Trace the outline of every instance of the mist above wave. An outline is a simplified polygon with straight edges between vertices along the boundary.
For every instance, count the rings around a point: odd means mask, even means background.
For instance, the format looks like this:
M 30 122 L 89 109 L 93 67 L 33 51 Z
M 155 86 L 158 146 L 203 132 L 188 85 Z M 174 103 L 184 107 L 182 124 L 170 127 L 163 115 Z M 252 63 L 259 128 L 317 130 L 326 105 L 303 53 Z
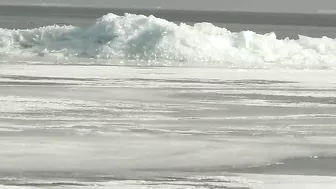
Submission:
M 203 63 L 209 63 L 221 65 L 225 64 L 238 65 L 255 65 L 261 67 L 271 64 L 301 67 L 334 67 L 336 58 L 336 40 L 329 38 L 313 38 L 302 36 L 297 40 L 290 39 L 278 40 L 275 33 L 270 33 L 263 35 L 251 31 L 231 32 L 224 28 L 217 27 L 210 23 L 197 23 L 192 26 L 184 24 L 177 24 L 156 17 L 130 14 L 119 16 L 111 13 L 100 18 L 88 28 L 82 28 L 74 26 L 60 26 L 56 25 L 27 30 L 16 30 L 0 29 L 0 57 L 39 57 L 43 56 L 60 57 L 79 57 L 110 60 L 114 59 L 154 61 L 175 61 L 192 64 Z

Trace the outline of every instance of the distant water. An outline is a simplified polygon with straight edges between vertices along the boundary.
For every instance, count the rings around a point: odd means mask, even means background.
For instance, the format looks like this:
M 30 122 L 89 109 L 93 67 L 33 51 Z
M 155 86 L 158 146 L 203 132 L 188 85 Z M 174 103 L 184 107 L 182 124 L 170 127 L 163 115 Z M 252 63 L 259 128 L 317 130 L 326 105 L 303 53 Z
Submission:
M 333 38 L 335 28 L 313 26 L 317 24 L 298 23 L 299 26 L 280 25 L 283 21 L 270 25 L 267 19 L 246 23 L 246 14 L 233 13 L 240 22 L 220 23 L 214 18 L 206 22 L 198 23 L 188 18 L 196 12 L 178 12 L 170 18 L 166 11 L 157 14 L 165 17 L 140 15 L 137 11 L 133 14 L 120 14 L 123 10 L 107 13 L 107 9 L 50 8 L 34 7 L 0 7 L 0 72 L 0 188 L 8 189 L 67 188 L 107 189 L 116 188 L 165 188 L 169 189 L 194 188 L 270 189 L 279 188 L 336 188 L 335 124 L 336 120 L 335 59 L 336 42 Z M 300 20 L 302 15 L 276 15 L 278 19 L 293 16 L 293 20 Z M 199 13 L 212 16 L 218 13 Z M 250 14 L 255 18 L 259 14 Z

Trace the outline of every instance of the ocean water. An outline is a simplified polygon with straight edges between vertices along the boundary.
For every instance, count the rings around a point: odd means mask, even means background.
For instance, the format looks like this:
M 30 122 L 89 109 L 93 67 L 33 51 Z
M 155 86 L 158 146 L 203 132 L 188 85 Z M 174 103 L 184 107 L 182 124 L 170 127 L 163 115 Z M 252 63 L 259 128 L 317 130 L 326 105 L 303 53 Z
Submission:
M 14 14 L 1 14 L 0 31 L 0 187 L 6 189 L 70 188 L 104 189 L 141 188 L 194 189 L 219 188 L 246 189 L 303 188 L 336 188 L 336 128 L 336 87 L 335 54 L 336 42 L 332 35 L 335 29 L 310 26 L 280 26 L 231 23 L 186 23 L 172 22 L 162 18 L 129 13 L 118 15 L 113 13 L 103 14 L 95 19 L 66 15 L 60 18 L 57 14 L 39 18 L 40 13 L 36 11 L 29 17 Z

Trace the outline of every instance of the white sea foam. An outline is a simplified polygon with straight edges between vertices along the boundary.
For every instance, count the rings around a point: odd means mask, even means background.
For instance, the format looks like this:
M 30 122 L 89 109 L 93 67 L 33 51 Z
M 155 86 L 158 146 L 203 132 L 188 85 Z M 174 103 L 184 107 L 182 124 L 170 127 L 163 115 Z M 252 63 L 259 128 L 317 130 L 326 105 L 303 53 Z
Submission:
M 251 31 L 244 31 L 237 33 L 231 32 L 224 28 L 217 27 L 209 23 L 197 23 L 192 26 L 183 23 L 178 25 L 169 21 L 151 16 L 128 14 L 121 16 L 113 14 L 108 14 L 98 19 L 92 26 L 85 28 L 81 28 L 74 26 L 49 26 L 27 30 L 16 30 L 0 29 L 0 54 L 1 58 L 10 57 L 30 58 L 35 57 L 80 57 L 110 60 L 144 60 L 158 63 L 163 62 L 178 62 L 183 65 L 190 64 L 210 63 L 214 65 L 220 65 L 238 67 L 274 67 L 272 66 L 303 68 L 334 68 L 336 57 L 336 40 L 327 37 L 315 38 L 300 36 L 298 40 L 287 39 L 281 40 L 277 39 L 276 34 L 272 33 L 261 35 Z
M 177 177 L 153 179 L 149 180 L 144 179 L 126 180 L 114 180 L 102 182 L 74 181 L 76 182 L 60 181 L 55 182 L 51 181 L 40 181 L 30 180 L 26 186 L 19 182 L 17 186 L 0 185 L 0 189 L 35 189 L 39 187 L 28 186 L 31 185 L 44 185 L 44 188 L 52 188 L 59 189 L 63 188 L 72 189 L 93 189 L 91 188 L 100 189 L 192 189 L 205 188 L 203 189 L 212 188 L 240 188 L 263 189 L 277 189 L 281 188 L 295 189 L 299 188 L 312 189 L 319 188 L 328 189 L 335 188 L 336 182 L 336 178 L 328 176 L 314 176 L 292 175 L 273 175 L 251 174 L 243 174 L 239 175 L 211 176 L 201 176 Z

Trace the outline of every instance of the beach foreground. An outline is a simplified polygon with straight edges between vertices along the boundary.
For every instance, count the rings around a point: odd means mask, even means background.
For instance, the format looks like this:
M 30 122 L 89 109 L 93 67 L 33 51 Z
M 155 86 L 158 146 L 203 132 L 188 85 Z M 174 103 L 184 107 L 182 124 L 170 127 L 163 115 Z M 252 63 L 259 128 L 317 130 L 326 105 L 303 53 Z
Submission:
M 336 185 L 334 158 L 335 133 L 334 126 L 336 109 L 334 105 L 335 93 L 333 86 L 336 80 L 334 71 L 260 70 L 247 70 L 187 68 L 96 66 L 29 65 L 1 64 L 1 143 L 0 169 L 2 177 L 1 182 L 4 188 L 11 186 L 56 188 L 64 185 L 68 188 L 86 187 L 127 188 L 132 187 L 150 188 L 154 186 L 161 188 L 209 188 L 213 187 L 252 188 L 290 188 L 320 186 L 332 188 Z

